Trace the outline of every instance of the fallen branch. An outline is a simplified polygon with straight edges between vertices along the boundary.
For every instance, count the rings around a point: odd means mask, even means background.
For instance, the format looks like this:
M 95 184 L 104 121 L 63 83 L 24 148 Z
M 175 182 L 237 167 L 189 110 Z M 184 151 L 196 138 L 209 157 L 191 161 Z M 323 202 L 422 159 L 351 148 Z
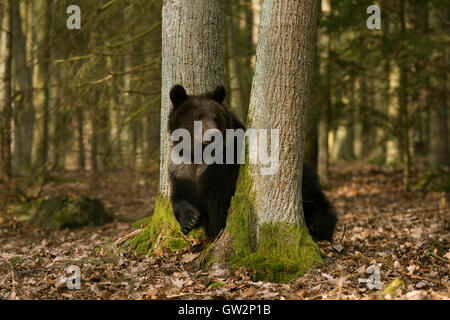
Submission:
M 145 228 L 141 228 L 125 235 L 114 242 L 114 243 L 116 246 L 120 246 L 122 244 L 127 240 L 136 236 L 141 233 L 144 229 Z

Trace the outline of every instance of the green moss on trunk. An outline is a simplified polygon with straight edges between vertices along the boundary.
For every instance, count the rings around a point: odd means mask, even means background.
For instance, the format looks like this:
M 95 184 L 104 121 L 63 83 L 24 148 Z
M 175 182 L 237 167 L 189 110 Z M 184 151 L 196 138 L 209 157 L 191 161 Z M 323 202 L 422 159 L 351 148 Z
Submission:
M 279 222 L 277 223 L 266 223 L 259 226 L 259 241 L 258 249 L 254 252 L 245 256 L 235 256 L 233 260 L 235 264 L 246 266 L 255 270 L 255 278 L 259 280 L 264 279 L 275 282 L 286 282 L 303 275 L 313 266 L 320 265 L 323 263 L 320 250 L 317 245 L 311 238 L 306 228 L 293 224 Z
M 156 201 L 155 209 L 150 221 L 143 231 L 133 239 L 130 243 L 131 246 L 135 247 L 136 251 L 145 254 L 151 252 L 156 248 L 168 248 L 173 251 L 176 251 L 187 247 L 190 243 L 187 237 L 186 237 L 181 233 L 179 224 L 174 217 L 170 200 L 166 195 L 159 194 Z M 188 236 L 203 240 L 206 238 L 205 233 L 203 228 L 195 228 Z
M 322 255 L 316 243 L 312 240 L 304 223 L 300 225 L 282 222 L 261 224 L 258 228 L 259 238 L 256 242 L 256 213 L 254 204 L 255 194 L 252 190 L 252 181 L 248 165 L 241 168 L 236 193 L 231 202 L 230 213 L 226 229 L 231 236 L 232 247 L 231 254 L 228 258 L 231 265 L 238 266 L 243 266 L 254 269 L 256 281 L 264 279 L 275 282 L 286 282 L 302 275 L 308 271 L 310 267 L 322 264 Z

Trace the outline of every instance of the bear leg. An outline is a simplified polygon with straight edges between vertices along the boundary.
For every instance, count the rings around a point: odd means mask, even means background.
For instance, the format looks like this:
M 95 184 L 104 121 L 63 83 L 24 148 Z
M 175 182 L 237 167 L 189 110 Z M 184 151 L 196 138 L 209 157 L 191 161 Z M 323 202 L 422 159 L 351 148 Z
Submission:
M 335 228 L 338 219 L 333 207 L 327 199 L 320 186 L 318 177 L 311 167 L 304 164 L 303 171 L 302 191 L 303 203 L 303 209 L 305 221 L 309 231 L 313 238 L 317 240 L 327 240 L 331 242 Z

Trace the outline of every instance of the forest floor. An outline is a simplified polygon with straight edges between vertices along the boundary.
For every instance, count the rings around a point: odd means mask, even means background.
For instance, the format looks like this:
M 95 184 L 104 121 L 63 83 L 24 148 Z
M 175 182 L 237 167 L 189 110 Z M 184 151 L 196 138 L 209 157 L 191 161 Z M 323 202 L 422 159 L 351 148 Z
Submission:
M 120 242 L 135 231 L 130 222 L 151 214 L 156 194 L 156 186 L 122 172 L 103 176 L 94 186 L 84 173 L 70 172 L 47 184 L 42 191 L 44 196 L 54 196 L 62 194 L 84 194 L 99 198 L 116 218 L 114 222 L 101 227 L 85 227 L 73 230 L 54 230 L 33 226 L 10 215 L 12 204 L 0 210 L 0 299 L 301 299 L 450 299 L 450 260 L 448 194 L 421 190 L 414 187 L 408 193 L 401 188 L 402 176 L 400 168 L 353 163 L 333 164 L 331 174 L 333 189 L 326 192 L 338 212 L 339 222 L 333 244 L 322 242 L 318 244 L 326 258 L 323 266 L 313 268 L 303 277 L 284 284 L 251 281 L 252 270 L 236 269 L 233 277 L 223 280 L 211 279 L 206 272 L 196 269 L 193 261 L 200 254 L 192 250 L 174 253 L 166 252 L 156 257 L 142 256 L 121 247 Z M 79 266 L 81 273 L 81 289 L 68 290 L 65 279 L 71 274 L 65 269 L 71 265 Z M 418 178 L 417 171 L 413 176 L 413 180 Z

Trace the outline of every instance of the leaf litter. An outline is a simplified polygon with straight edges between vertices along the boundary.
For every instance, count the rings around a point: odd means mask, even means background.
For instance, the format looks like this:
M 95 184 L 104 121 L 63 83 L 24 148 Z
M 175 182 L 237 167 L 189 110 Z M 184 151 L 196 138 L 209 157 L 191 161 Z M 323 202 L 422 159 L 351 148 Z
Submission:
M 443 299 L 448 300 L 450 296 L 449 268 L 450 264 L 449 221 L 450 209 L 441 204 L 448 204 L 449 194 L 422 190 L 413 186 L 411 191 L 403 191 L 401 170 L 390 167 L 352 163 L 334 164 L 331 173 L 333 190 L 325 192 L 338 211 L 339 221 L 333 244 L 319 241 L 319 246 L 325 257 L 325 265 L 311 269 L 307 274 L 286 284 L 278 284 L 252 280 L 252 270 L 237 268 L 226 278 L 214 279 L 209 272 L 198 268 L 196 260 L 201 254 L 192 248 L 174 253 L 164 250 L 157 256 L 140 256 L 122 245 L 140 231 L 131 227 L 131 222 L 150 214 L 156 194 L 156 184 L 128 183 L 123 176 L 104 177 L 103 185 L 94 188 L 78 183 L 49 184 L 43 193 L 53 196 L 70 192 L 76 194 L 88 193 L 99 198 L 116 217 L 115 221 L 100 227 L 85 227 L 74 230 L 52 230 L 30 225 L 9 214 L 10 206 L 0 207 L 0 299 L 281 299 Z M 68 289 L 67 282 L 71 275 L 67 271 L 68 266 L 78 266 L 80 271 L 80 289 Z

